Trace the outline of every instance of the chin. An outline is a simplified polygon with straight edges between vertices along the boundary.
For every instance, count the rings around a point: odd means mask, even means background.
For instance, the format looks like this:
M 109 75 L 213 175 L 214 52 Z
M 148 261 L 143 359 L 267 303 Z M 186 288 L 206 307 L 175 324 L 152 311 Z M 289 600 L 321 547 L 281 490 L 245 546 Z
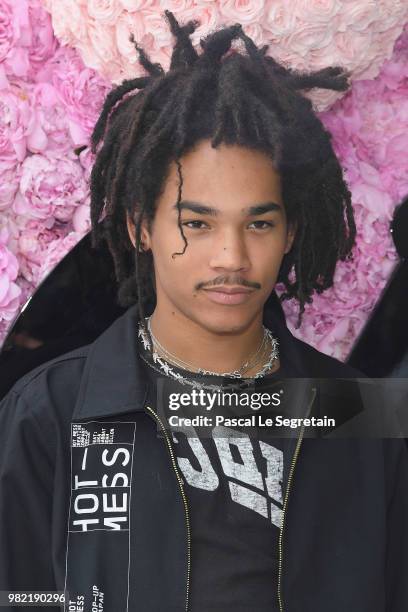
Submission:
M 223 312 L 209 311 L 194 319 L 202 327 L 213 333 L 222 334 L 233 334 L 242 332 L 248 328 L 256 316 L 256 313 L 250 313 L 242 311 L 231 312 L 231 308 Z

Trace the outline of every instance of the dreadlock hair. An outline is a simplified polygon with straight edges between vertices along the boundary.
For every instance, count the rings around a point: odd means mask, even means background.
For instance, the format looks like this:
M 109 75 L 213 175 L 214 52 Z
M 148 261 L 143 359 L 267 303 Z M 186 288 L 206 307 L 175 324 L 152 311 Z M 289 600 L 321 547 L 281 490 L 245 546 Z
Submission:
M 193 148 L 197 141 L 210 137 L 214 149 L 220 142 L 239 145 L 261 151 L 270 157 L 281 176 L 282 193 L 288 224 L 297 222 L 297 232 L 291 251 L 284 256 L 277 280 L 287 288 L 279 300 L 296 298 L 300 305 L 297 328 L 301 325 L 305 302 L 311 303 L 313 291 L 320 293 L 332 285 L 337 260 L 351 259 L 356 232 L 350 193 L 343 178 L 342 169 L 331 145 L 331 136 L 315 113 L 311 101 L 299 91 L 317 88 L 347 91 L 349 74 L 340 67 L 328 67 L 308 74 L 285 67 L 266 54 L 268 45 L 258 48 L 239 23 L 212 32 L 200 41 L 202 52 L 198 55 L 189 37 L 200 23 L 194 20 L 180 26 L 171 11 L 164 11 L 165 16 L 175 40 L 169 69 L 166 73 L 160 64 L 151 62 L 144 50 L 130 37 L 147 75 L 124 81 L 108 93 L 91 137 L 92 152 L 97 153 L 91 174 L 91 232 L 93 249 L 105 238 L 112 256 L 118 288 L 117 299 L 120 306 L 126 307 L 137 303 L 140 320 L 144 320 L 146 308 L 152 312 L 155 302 L 153 258 L 150 252 L 140 252 L 141 225 L 144 218 L 150 232 L 155 212 L 155 204 L 172 159 L 177 164 L 179 178 L 178 201 L 178 224 L 185 248 L 172 256 L 184 254 L 188 245 L 180 220 L 180 204 L 183 181 L 179 158 Z M 126 222 L 126 212 L 135 224 L 135 248 L 129 238 Z M 234 38 L 243 41 L 244 50 L 231 49 Z M 103 138 L 103 144 L 97 152 L 97 146 Z M 293 267 L 294 277 L 289 278 Z

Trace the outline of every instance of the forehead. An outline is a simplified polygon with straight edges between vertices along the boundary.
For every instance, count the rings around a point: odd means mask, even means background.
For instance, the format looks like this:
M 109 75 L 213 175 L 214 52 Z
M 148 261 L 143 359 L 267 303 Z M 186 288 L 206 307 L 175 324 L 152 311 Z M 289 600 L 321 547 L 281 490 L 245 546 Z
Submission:
M 237 145 L 227 145 L 223 142 L 215 148 L 211 147 L 210 140 L 203 140 L 179 159 L 183 181 L 181 199 L 188 199 L 216 204 L 227 204 L 229 200 L 242 205 L 249 205 L 253 202 L 264 201 L 270 199 L 281 202 L 281 185 L 280 176 L 273 164 L 272 159 L 262 152 Z M 179 176 L 176 162 L 172 161 L 169 168 L 168 174 L 163 186 L 163 196 L 166 201 L 170 198 L 177 202 L 179 182 Z

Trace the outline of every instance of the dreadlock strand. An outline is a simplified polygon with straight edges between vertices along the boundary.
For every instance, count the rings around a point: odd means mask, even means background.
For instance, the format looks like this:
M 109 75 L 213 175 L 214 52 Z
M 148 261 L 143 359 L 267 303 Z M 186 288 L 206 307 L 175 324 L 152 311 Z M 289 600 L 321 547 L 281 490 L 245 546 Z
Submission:
M 198 58 L 198 55 L 191 42 L 190 36 L 200 24 L 197 20 L 192 20 L 183 26 L 180 26 L 173 14 L 169 11 L 165 9 L 164 14 L 170 27 L 171 32 L 176 39 L 176 43 L 173 49 L 171 58 L 170 69 L 175 69 L 192 66 Z
M 184 246 L 182 252 L 176 252 L 171 255 L 173 260 L 175 255 L 183 255 L 188 245 L 181 223 L 181 210 L 180 206 L 181 196 L 182 191 L 183 179 L 181 170 L 181 166 L 178 158 L 176 161 L 179 179 L 178 192 L 177 206 L 178 214 L 178 226 L 184 242 Z
M 91 186 L 91 204 L 90 208 L 91 218 L 91 223 L 96 227 L 96 231 L 92 234 L 92 245 L 95 249 L 103 235 L 103 228 L 99 224 L 100 216 L 106 204 L 109 212 L 111 180 L 113 174 L 116 160 L 120 145 L 116 136 L 117 131 L 121 132 L 126 120 L 125 110 L 133 103 L 133 99 L 129 98 L 120 105 L 111 115 L 110 120 L 113 129 L 108 133 L 106 138 L 92 169 L 90 178 Z M 106 180 L 102 181 L 104 176 L 106 176 Z
M 212 75 L 204 70 L 195 70 L 192 74 L 189 82 L 185 86 L 179 108 L 175 139 L 176 140 L 175 149 L 176 154 L 182 151 L 185 144 L 189 121 L 190 114 L 194 104 L 198 98 L 200 100 L 200 95 L 205 84 L 209 84 Z
M 164 74 L 164 70 L 160 63 L 152 63 L 149 57 L 145 51 L 136 41 L 133 33 L 131 33 L 129 39 L 133 44 L 135 48 L 139 55 L 139 61 L 145 70 L 149 73 L 151 77 L 158 77 Z
M 249 36 L 248 37 L 242 29 L 238 35 L 243 41 L 247 52 L 249 56 L 252 60 L 255 66 L 256 66 L 261 77 L 264 78 L 267 76 L 267 69 L 264 60 L 263 56 L 269 46 L 267 45 L 264 46 L 265 51 L 261 52 L 261 51 L 252 40 Z
M 150 77 L 139 77 L 137 78 L 123 81 L 121 85 L 109 92 L 103 105 L 102 111 L 94 127 L 91 137 L 91 150 L 95 154 L 97 145 L 102 138 L 104 134 L 109 114 L 114 105 L 125 96 L 124 95 L 135 89 L 143 89 L 150 81 Z
M 294 72 L 288 79 L 288 85 L 296 90 L 301 89 L 308 89 L 313 88 L 328 89 L 338 91 L 346 91 L 349 87 L 348 79 L 350 75 L 350 73 L 340 67 L 328 67 L 312 73 L 306 74 L 298 72 Z
M 198 62 L 212 65 L 220 61 L 222 57 L 231 47 L 232 41 L 237 38 L 242 28 L 241 24 L 236 24 L 211 33 L 200 40 L 200 46 L 205 50 L 199 57 Z
M 132 127 L 123 143 L 116 162 L 116 172 L 112 187 L 112 192 L 115 198 L 121 195 L 120 194 L 121 190 L 127 170 L 127 162 L 131 149 L 134 148 L 138 140 L 139 131 L 143 121 L 144 115 L 148 109 L 151 102 L 159 91 L 168 84 L 168 80 L 160 77 L 157 81 L 153 82 L 150 89 L 146 92 L 141 105 L 135 118 Z

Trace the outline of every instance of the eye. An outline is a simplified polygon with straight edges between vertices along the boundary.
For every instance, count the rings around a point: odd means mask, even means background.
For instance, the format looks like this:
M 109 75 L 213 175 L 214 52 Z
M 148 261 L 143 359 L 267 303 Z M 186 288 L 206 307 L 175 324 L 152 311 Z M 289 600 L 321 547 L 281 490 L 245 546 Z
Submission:
M 261 220 L 259 220 L 251 223 L 250 225 L 257 224 L 264 224 L 263 227 L 257 227 L 254 229 L 266 229 L 269 227 L 274 227 L 275 224 L 274 223 Z
M 206 225 L 203 221 L 199 220 L 192 220 L 194 221 L 183 222 L 182 225 L 185 226 L 186 226 L 192 229 L 203 229 L 203 226 L 207 226 Z M 191 226 L 190 224 L 199 224 L 199 226 L 195 225 Z

